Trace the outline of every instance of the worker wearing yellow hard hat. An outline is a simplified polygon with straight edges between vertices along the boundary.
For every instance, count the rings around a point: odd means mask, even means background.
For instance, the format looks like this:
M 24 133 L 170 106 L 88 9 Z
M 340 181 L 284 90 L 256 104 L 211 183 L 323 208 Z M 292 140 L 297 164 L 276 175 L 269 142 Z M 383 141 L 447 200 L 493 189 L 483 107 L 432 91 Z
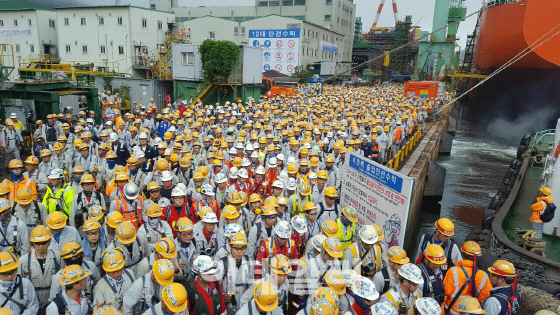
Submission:
M 39 310 L 39 304 L 34 286 L 29 279 L 21 277 L 18 273 L 18 266 L 20 265 L 20 261 L 14 253 L 6 251 L 2 251 L 0 254 L 0 280 L 2 284 L 2 294 L 0 294 L 0 305 L 14 311 L 17 314 L 23 314 L 29 312 L 29 314 L 36 314 Z M 7 299 L 6 296 L 13 296 L 17 299 Z
M 458 246 L 451 237 L 453 236 L 455 229 L 454 225 L 451 220 L 444 218 L 440 218 L 435 223 L 435 231 L 430 234 L 424 234 L 421 238 L 416 256 L 417 258 L 416 263 L 421 262 L 424 251 L 429 244 L 435 244 L 439 245 L 444 249 L 447 262 L 440 266 L 444 276 L 448 269 L 462 260 L 460 251 Z
M 482 305 L 487 314 L 500 314 L 509 312 L 513 313 L 518 312 L 521 301 L 521 296 L 517 290 L 517 272 L 513 264 L 507 260 L 497 259 L 492 266 L 487 269 L 492 288 L 490 295 Z M 507 304 L 503 304 L 504 296 L 507 300 Z
M 64 288 L 51 302 L 46 309 L 46 314 L 59 314 L 63 312 L 70 312 L 73 314 L 79 314 L 86 315 L 87 311 L 83 312 L 89 308 L 89 301 L 85 298 L 84 294 L 88 284 L 87 280 L 90 275 L 88 271 L 82 269 L 80 265 L 73 264 L 75 265 L 70 265 L 61 270 L 60 277 L 57 284 Z

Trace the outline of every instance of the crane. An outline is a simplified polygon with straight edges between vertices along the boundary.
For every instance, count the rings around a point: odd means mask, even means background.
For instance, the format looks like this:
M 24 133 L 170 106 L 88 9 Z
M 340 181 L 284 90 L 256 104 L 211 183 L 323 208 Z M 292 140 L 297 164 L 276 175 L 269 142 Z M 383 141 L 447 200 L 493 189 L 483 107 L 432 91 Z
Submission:
M 377 25 L 382 10 L 385 2 L 385 0 L 380 0 L 380 3 L 376 14 L 375 19 L 372 25 L 372 28 L 375 28 Z M 395 23 L 397 23 L 399 19 L 398 18 L 398 12 L 396 0 L 392 0 L 392 4 L 395 21 Z

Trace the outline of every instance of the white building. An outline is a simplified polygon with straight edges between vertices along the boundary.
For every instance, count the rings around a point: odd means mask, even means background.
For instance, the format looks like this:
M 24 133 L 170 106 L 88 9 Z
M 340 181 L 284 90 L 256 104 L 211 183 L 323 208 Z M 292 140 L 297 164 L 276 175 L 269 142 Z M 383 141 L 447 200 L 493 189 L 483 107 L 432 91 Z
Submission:
M 177 22 L 185 22 L 185 28 L 191 28 L 194 43 L 198 41 L 197 37 L 211 37 L 210 29 L 214 25 L 209 25 L 200 34 L 190 21 L 201 17 L 219 17 L 238 24 L 219 22 L 219 24 L 229 27 L 225 29 L 213 28 L 217 39 L 227 39 L 239 43 L 247 40 L 247 34 L 250 29 L 275 29 L 283 23 L 284 27 L 279 29 L 286 29 L 289 20 L 280 21 L 276 18 L 273 19 L 274 26 L 268 24 L 268 20 L 256 19 L 277 15 L 292 20 L 291 24 L 300 23 L 302 45 L 301 49 L 305 47 L 305 56 L 308 48 L 313 51 L 313 57 L 299 59 L 301 64 L 305 64 L 306 60 L 313 62 L 327 60 L 351 62 L 356 6 L 351 0 L 255 0 L 253 6 L 237 6 L 238 0 L 227 0 L 219 1 L 225 6 L 208 6 L 204 0 L 183 1 L 175 0 L 150 0 L 151 7 L 163 10 L 173 10 Z M 324 42 L 326 46 L 339 48 L 332 58 L 322 56 L 321 48 L 323 44 L 312 43 L 318 34 L 320 42 Z M 180 7 L 185 2 L 190 6 Z M 240 31 L 245 27 L 245 35 Z M 323 40 L 322 34 L 329 37 Z M 318 50 L 316 57 L 314 51 Z M 311 41 L 306 44 L 306 39 Z M 202 22 L 199 18 L 197 23 Z M 328 34 L 327 30 L 333 32 Z M 305 27 L 306 32 L 302 32 Z
M 50 54 L 52 58 L 56 58 L 58 52 L 56 16 L 56 11 L 47 10 L 28 2 L 23 2 L 19 5 L 14 5 L 14 1 L 0 2 L 0 44 L 6 44 L 11 45 L 14 57 L 15 68 L 9 79 L 15 79 L 20 62 L 24 62 L 34 56 L 45 54 Z M 5 57 L 4 61 L 5 65 L 12 66 L 11 62 L 11 58 Z M 10 46 L 3 46 L 4 54 L 10 53 Z
M 119 72 L 134 75 L 141 75 L 133 72 L 133 65 L 138 62 L 138 53 L 146 51 L 148 57 L 158 57 L 157 44 L 164 42 L 168 32 L 172 27 L 174 20 L 173 13 L 132 6 L 115 5 L 110 6 L 61 7 L 56 9 L 56 22 L 58 29 L 59 54 L 62 61 L 89 62 L 99 63 L 104 62 L 114 62 L 118 64 Z

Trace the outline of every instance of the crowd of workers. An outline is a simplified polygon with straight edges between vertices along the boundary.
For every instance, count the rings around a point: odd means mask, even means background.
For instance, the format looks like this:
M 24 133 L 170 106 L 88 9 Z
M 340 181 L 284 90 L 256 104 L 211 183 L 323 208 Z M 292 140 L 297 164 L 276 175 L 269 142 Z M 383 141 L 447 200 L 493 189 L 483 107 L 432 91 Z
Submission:
M 95 123 L 95 112 L 80 112 L 77 122 L 54 114 L 47 116 L 47 123 L 37 122 L 36 143 L 26 160 L 20 159 L 20 146 L 12 140 L 17 118 L 6 121 L 6 135 L 0 135 L 0 148 L 5 153 L 9 175 L 0 185 L 0 306 L 0 314 L 196 314 L 251 314 L 388 314 L 516 314 L 519 302 L 514 265 L 502 259 L 487 270 L 476 269 L 476 259 L 482 253 L 479 244 L 469 241 L 460 246 L 453 242 L 454 224 L 446 218 L 437 220 L 433 234 L 424 235 L 414 258 L 399 246 L 388 247 L 381 227 L 374 223 L 359 227 L 356 208 L 339 206 L 344 159 L 348 150 L 386 164 L 389 150 L 395 151 L 448 96 L 432 100 L 405 97 L 401 85 L 385 85 L 373 87 L 329 87 L 320 95 L 264 98 L 257 102 L 203 106 L 202 102 L 169 104 L 159 111 L 155 104 L 122 116 L 116 107 L 100 126 Z

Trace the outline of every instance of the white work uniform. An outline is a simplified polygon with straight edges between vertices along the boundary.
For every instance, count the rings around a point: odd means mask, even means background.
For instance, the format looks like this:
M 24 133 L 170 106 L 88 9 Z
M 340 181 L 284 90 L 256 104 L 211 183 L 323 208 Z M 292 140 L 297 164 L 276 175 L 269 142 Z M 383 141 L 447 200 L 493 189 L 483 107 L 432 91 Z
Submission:
M 247 248 L 246 253 L 250 258 L 255 259 L 257 255 L 258 248 L 265 239 L 270 238 L 275 235 L 274 226 L 270 227 L 270 233 L 269 235 L 264 224 L 265 223 L 260 222 L 252 226 L 249 232 L 248 237 L 248 244 Z M 259 233 L 259 226 L 260 228 L 260 236 Z
M 14 216 L 25 223 L 27 227 L 28 233 L 30 236 L 33 229 L 38 225 L 45 225 L 47 216 L 46 210 L 44 206 L 41 202 L 37 201 L 32 201 L 29 205 L 28 209 L 24 210 L 21 205 L 16 203 L 14 206 Z
M 161 302 L 148 309 L 145 313 L 144 311 L 143 315 L 164 315 L 164 313 L 162 310 Z M 189 315 L 188 308 L 183 311 L 184 312 L 174 313 L 176 315 Z
M 38 195 L 40 196 L 44 196 L 48 182 L 47 175 L 41 173 L 36 169 L 33 174 L 29 174 L 29 172 L 24 172 L 24 176 L 26 176 L 34 182 L 36 186 Z
M 255 282 L 252 286 L 248 288 L 242 296 L 239 304 L 238 302 L 240 308 L 243 309 L 243 306 L 247 305 L 253 298 L 253 294 L 256 284 L 263 282 L 271 282 L 273 286 L 275 286 L 278 293 L 278 306 L 277 310 L 279 310 L 282 315 L 282 308 L 284 304 L 288 303 L 288 281 L 285 281 L 280 287 L 276 287 L 276 285 L 272 281 L 271 276 L 272 275 L 268 274 L 259 281 Z
M 223 274 L 223 277 L 220 281 L 223 296 L 226 298 L 227 304 L 227 313 L 231 315 L 235 314 L 240 308 L 240 302 L 242 297 L 251 285 L 253 283 L 254 275 L 254 267 L 252 262 L 245 254 L 242 258 L 239 268 L 235 259 L 230 255 L 217 260 L 219 265 L 220 270 L 219 274 Z M 227 270 L 225 270 L 225 266 L 227 263 Z
M 247 303 L 242 307 L 234 314 L 239 315 L 248 315 L 252 314 L 255 315 L 260 314 L 256 306 L 254 299 L 252 298 L 253 294 L 251 291 L 251 298 L 250 303 Z M 280 315 L 284 314 L 281 307 L 278 307 L 272 311 L 268 312 L 265 313 L 268 315 Z M 251 307 L 251 312 L 249 311 L 249 307 Z
M 34 287 L 30 280 L 22 278 L 18 275 L 13 281 L 14 285 L 11 286 L 10 290 L 5 289 L 4 286 L 0 287 L 0 305 L 9 309 L 17 315 L 36 315 L 39 310 L 39 304 Z M 11 295 L 13 300 L 17 301 L 19 304 L 9 301 L 5 303 L 7 299 L 3 294 Z M 24 309 L 20 308 L 21 305 Z
M 13 252 L 18 254 L 20 256 L 27 254 L 29 251 L 30 246 L 29 235 L 28 229 L 26 224 L 21 220 L 12 215 L 9 223 L 5 226 L 0 224 L 0 251 L 9 251 L 9 247 L 13 247 Z
M 148 242 L 149 252 L 153 252 L 156 243 L 160 240 L 165 237 L 173 239 L 173 232 L 167 221 L 163 221 L 158 218 L 158 221 L 155 227 L 152 227 L 149 222 L 145 222 L 142 226 L 140 226 L 138 230 L 137 237 L 141 239 L 144 239 Z
M 36 292 L 40 307 L 44 307 L 48 305 L 51 283 L 53 275 L 61 269 L 61 259 L 59 253 L 49 249 L 47 251 L 42 269 L 36 255 L 35 249 L 20 258 L 19 262 L 18 273 L 32 282 Z
M 21 135 L 17 129 L 11 130 L 7 127 L 0 131 L 0 147 L 4 147 L 9 151 L 5 155 L 5 166 L 8 166 L 9 161 L 12 159 L 16 159 L 21 160 L 19 146 L 23 144 L 23 139 Z
M 340 260 L 336 259 L 333 260 L 328 263 L 324 261 L 320 254 L 315 257 L 308 260 L 306 264 L 304 275 L 306 282 L 307 288 L 309 292 L 313 292 L 321 286 L 321 282 L 325 283 L 324 282 L 324 276 L 329 270 L 333 270 L 339 272 L 342 270 Z
M 93 291 L 93 302 L 101 304 L 112 304 L 112 306 L 118 310 L 122 307 L 123 299 L 125 293 L 129 290 L 132 285 L 134 277 L 134 273 L 127 269 L 125 269 L 122 274 L 120 281 L 112 278 L 106 275 L 97 282 Z
M 94 285 L 98 282 L 101 277 L 96 265 L 90 261 L 83 261 L 81 266 L 83 270 L 88 272 L 90 274 L 87 278 L 87 286 L 85 291 L 85 295 L 91 300 L 92 296 L 92 289 Z M 63 287 L 58 284 L 63 270 L 59 270 L 56 274 L 52 276 L 52 282 L 49 294 L 49 300 L 55 299 L 54 298 L 63 292 Z M 63 260 L 61 268 L 66 266 Z
M 197 257 L 198 253 L 195 242 L 191 242 L 188 247 L 183 247 L 181 241 L 176 237 L 175 241 L 177 252 L 177 258 L 178 263 L 185 262 L 186 264 L 183 271 L 186 276 L 191 270 L 192 264 L 195 258 Z
M 383 272 L 383 268 L 380 272 L 376 273 L 374 277 L 373 276 L 373 281 L 377 290 L 380 294 L 384 294 L 383 289 L 386 285 L 386 281 L 388 280 L 389 282 L 388 289 L 389 289 L 398 285 L 400 280 L 396 277 L 395 277 L 390 267 L 391 266 L 388 266 L 384 268 L 385 269 L 386 268 L 389 279 L 385 279 Z
M 335 202 L 332 207 L 327 207 L 327 206 L 324 200 L 318 204 L 318 210 L 317 208 L 318 213 L 317 220 L 322 227 L 323 222 L 330 220 L 336 221 L 341 214 L 342 209 L 341 209 L 339 205 Z
M 89 207 L 95 205 L 99 205 L 105 208 L 106 206 L 104 197 L 102 193 L 100 192 L 93 191 L 89 200 L 88 199 L 83 191 L 75 193 L 72 203 L 72 210 L 69 217 L 69 224 L 74 227 L 79 228 L 75 222 L 75 217 L 77 213 L 81 215 L 85 213 L 83 222 L 87 221 Z
M 340 192 L 341 184 L 342 181 L 338 167 L 334 165 L 334 162 L 333 165 L 330 170 L 329 170 L 325 168 L 325 169 L 328 173 L 328 177 L 326 185 L 328 187 L 332 187 L 336 188 L 338 192 Z
M 66 307 L 65 314 L 69 314 L 74 315 L 85 315 L 89 314 L 90 307 L 89 302 L 85 297 L 81 291 L 81 295 L 82 293 L 80 304 L 75 300 L 71 298 L 67 295 L 66 291 L 62 292 L 62 297 L 65 303 Z M 46 314 L 59 314 L 59 309 L 55 302 L 51 302 L 48 306 L 46 310 Z
M 60 250 L 64 244 L 68 242 L 72 242 L 81 243 L 81 238 L 77 229 L 71 226 L 65 226 L 60 233 L 60 237 L 58 241 L 55 239 L 54 234 L 51 240 L 51 244 L 50 242 L 49 248 L 55 251 L 60 251 Z
M 117 246 L 124 250 L 123 251 L 126 262 L 125 267 L 131 269 L 136 275 L 137 271 L 138 265 L 142 259 L 148 255 L 149 251 L 148 246 L 146 240 L 142 240 L 137 237 L 135 241 L 131 243 L 132 247 L 132 253 L 130 253 L 126 246 L 116 239 L 107 246 L 107 250 L 114 250 Z
M 202 224 L 198 225 L 199 224 L 195 224 L 193 231 L 194 235 L 193 237 L 193 241 L 196 242 L 196 247 L 201 250 L 204 249 L 210 249 L 212 252 L 210 256 L 214 256 L 218 248 L 217 247 L 217 238 L 216 229 L 214 229 L 214 232 L 209 240 L 208 241 L 204 235 L 203 230 L 204 228 Z
M 161 294 L 163 287 L 158 283 L 153 283 L 151 278 L 152 274 L 152 270 L 146 274 L 141 276 L 133 282 L 132 286 L 124 293 L 123 302 L 123 310 L 122 315 L 126 315 L 141 314 L 142 311 L 150 308 L 156 300 L 161 302 Z

